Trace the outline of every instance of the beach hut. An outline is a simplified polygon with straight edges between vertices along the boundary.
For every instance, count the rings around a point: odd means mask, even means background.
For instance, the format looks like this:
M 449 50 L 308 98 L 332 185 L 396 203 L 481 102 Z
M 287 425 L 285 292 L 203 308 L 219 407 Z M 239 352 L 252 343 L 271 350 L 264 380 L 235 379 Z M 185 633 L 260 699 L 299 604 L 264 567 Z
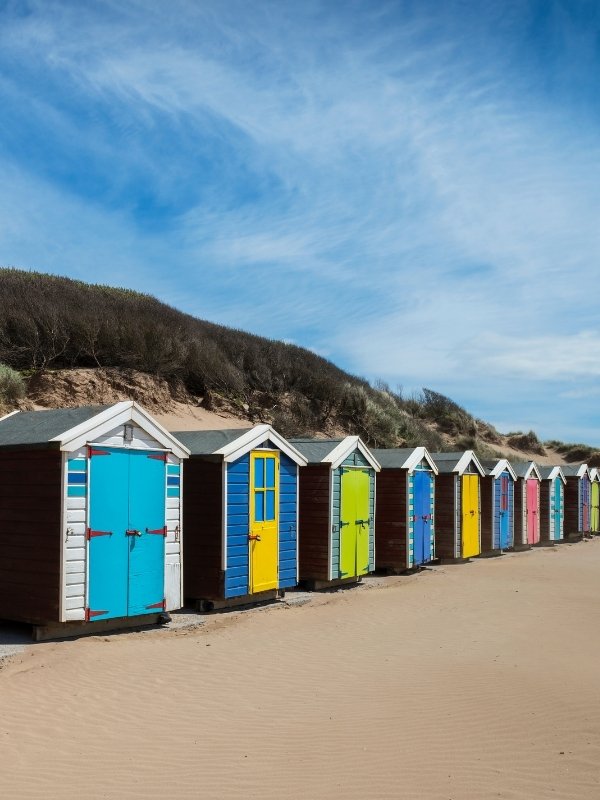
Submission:
M 540 542 L 540 490 L 541 474 L 538 466 L 534 461 L 513 464 L 517 479 L 515 487 L 515 496 L 514 549 L 526 549 Z
M 540 486 L 540 541 L 544 543 L 558 542 L 564 539 L 564 495 L 566 479 L 560 466 L 540 466 L 539 468 L 542 479 Z
M 188 455 L 186 448 L 134 402 L 126 401 L 115 405 L 14 413 L 0 420 L 0 577 L 0 618 L 34 623 L 40 636 L 62 626 L 119 627 L 131 622 L 149 622 L 163 612 L 182 607 L 180 490 L 182 462 Z
M 184 571 L 185 597 L 197 602 L 200 608 L 207 610 L 273 599 L 283 594 L 286 588 L 297 586 L 298 508 L 298 468 L 307 464 L 303 455 L 268 424 L 260 424 L 248 429 L 189 431 L 174 433 L 192 453 L 186 467 L 183 501 L 184 526 L 187 526 Z
M 514 487 L 517 476 L 513 468 L 506 458 L 481 461 L 487 475 L 481 479 L 481 552 L 485 554 L 499 553 L 512 547 L 514 534 Z
M 291 444 L 307 459 L 307 466 L 301 470 L 299 480 L 300 514 L 299 547 L 299 579 L 316 589 L 355 582 L 375 568 L 375 477 L 380 468 L 372 453 L 356 435 L 338 439 L 317 440 L 305 438 L 291 438 Z
M 566 479 L 564 505 L 565 503 L 564 526 L 564 538 L 578 538 L 590 532 L 590 485 L 590 471 L 587 464 L 562 466 L 562 471 Z
M 480 479 L 485 476 L 485 471 L 472 449 L 464 452 L 444 453 L 431 453 L 432 458 L 438 469 L 436 480 L 435 505 L 436 537 L 436 556 L 444 560 L 465 560 L 481 553 L 480 534 L 481 510 L 480 491 Z
M 590 531 L 595 534 L 600 533 L 600 474 L 597 468 L 594 467 L 590 469 Z
M 424 446 L 406 449 L 378 449 L 373 451 L 382 470 L 376 475 L 375 547 L 377 568 L 395 572 L 400 572 L 418 567 L 435 559 L 435 478 L 438 472 L 437 466 Z

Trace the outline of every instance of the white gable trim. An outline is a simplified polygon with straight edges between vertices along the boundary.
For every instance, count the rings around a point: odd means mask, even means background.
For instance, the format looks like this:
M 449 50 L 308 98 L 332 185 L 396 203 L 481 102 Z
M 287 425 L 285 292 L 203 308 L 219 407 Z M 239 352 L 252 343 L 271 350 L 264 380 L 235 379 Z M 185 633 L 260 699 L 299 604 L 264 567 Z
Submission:
M 589 477 L 592 482 L 594 482 L 592 481 L 600 482 L 600 474 L 597 467 L 593 467 L 589 469 Z
M 282 452 L 298 465 L 304 467 L 307 463 L 307 459 L 268 424 L 260 424 L 242 434 L 232 442 L 215 451 L 213 455 L 222 455 L 225 463 L 231 463 L 269 440 Z
M 412 473 L 418 464 L 419 464 L 424 460 L 428 463 L 435 475 L 439 475 L 439 471 L 431 456 L 425 447 L 420 446 L 415 448 L 402 465 L 402 469 L 407 469 L 409 473 Z
M 370 451 L 358 436 L 347 436 L 326 455 L 321 461 L 321 463 L 330 463 L 333 470 L 338 468 L 354 450 L 358 449 L 375 471 L 379 472 L 382 468 Z
M 501 475 L 506 469 L 510 474 L 512 476 L 513 480 L 517 480 L 517 476 L 515 472 L 508 459 L 499 459 L 496 464 L 494 468 L 490 471 L 490 475 L 495 478 Z
M 467 450 L 461 457 L 452 471 L 462 475 L 466 470 L 471 462 L 475 467 L 482 477 L 485 477 L 485 471 L 474 452 L 471 450 Z
M 534 461 L 531 461 L 528 468 L 523 477 L 523 481 L 531 477 L 534 471 L 538 480 L 541 481 L 542 477 L 539 469 L 537 465 Z
M 16 414 L 20 413 L 19 409 L 17 409 L 13 411 L 6 414 L 1 417 L 0 418 L 0 422 L 1 422 L 15 415 Z
M 60 442 L 60 450 L 70 452 L 79 448 L 109 432 L 120 425 L 129 422 L 134 423 L 145 431 L 161 445 L 179 458 L 187 458 L 190 452 L 186 447 L 156 421 L 152 416 L 133 401 L 122 401 L 103 411 L 86 421 L 50 440 Z
M 560 466 L 556 466 L 552 467 L 550 472 L 544 480 L 552 480 L 559 476 L 565 485 L 567 483 L 566 478 Z M 598 479 L 600 480 L 600 475 Z

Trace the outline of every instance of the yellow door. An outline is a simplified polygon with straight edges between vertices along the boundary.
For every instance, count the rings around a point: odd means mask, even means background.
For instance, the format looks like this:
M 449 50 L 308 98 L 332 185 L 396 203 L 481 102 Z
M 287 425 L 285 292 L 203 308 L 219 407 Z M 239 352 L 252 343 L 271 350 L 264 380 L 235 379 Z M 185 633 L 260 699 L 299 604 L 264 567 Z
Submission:
M 477 475 L 462 475 L 462 547 L 461 556 L 464 558 L 479 555 L 480 551 L 479 536 L 479 488 Z
M 279 454 L 274 452 L 255 451 L 250 454 L 250 532 L 249 536 L 250 588 L 251 593 L 261 592 L 277 588 L 278 582 L 278 517 L 279 495 Z

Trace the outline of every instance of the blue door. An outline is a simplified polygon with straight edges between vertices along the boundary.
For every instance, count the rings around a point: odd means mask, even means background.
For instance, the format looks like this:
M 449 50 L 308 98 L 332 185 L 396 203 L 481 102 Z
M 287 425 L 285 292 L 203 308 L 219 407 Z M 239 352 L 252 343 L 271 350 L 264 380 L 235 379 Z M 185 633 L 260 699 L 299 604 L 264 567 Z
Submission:
M 144 451 L 127 451 L 110 448 L 98 448 L 90 451 L 90 524 L 88 529 L 89 549 L 89 582 L 87 619 L 95 620 L 154 613 L 164 607 L 165 478 L 166 465 L 163 454 Z
M 510 545 L 510 515 L 509 492 L 509 475 L 502 474 L 498 479 L 499 483 L 499 549 L 507 549 Z
M 413 477 L 413 505 L 414 513 L 413 518 L 414 522 L 413 533 L 413 566 L 428 562 L 431 558 L 431 513 L 430 502 L 431 478 L 428 472 L 422 471 L 416 471 Z
M 132 533 L 128 536 L 129 544 L 129 582 L 128 615 L 133 616 L 141 614 L 153 613 L 164 608 L 164 558 L 166 529 L 165 524 L 165 476 L 166 466 L 163 453 L 130 452 L 129 497 L 129 529 Z
M 562 507 L 562 495 L 563 489 L 561 479 L 558 477 L 554 479 L 553 493 L 551 501 L 551 512 L 553 516 L 554 523 L 553 528 L 553 540 L 560 540 L 562 537 L 562 521 L 563 516 Z

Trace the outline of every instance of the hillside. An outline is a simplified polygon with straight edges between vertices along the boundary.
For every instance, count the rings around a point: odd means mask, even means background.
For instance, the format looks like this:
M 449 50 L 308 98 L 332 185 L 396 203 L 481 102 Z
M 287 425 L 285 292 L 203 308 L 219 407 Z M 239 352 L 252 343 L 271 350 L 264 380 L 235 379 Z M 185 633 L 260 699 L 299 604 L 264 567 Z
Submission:
M 171 415 L 202 427 L 269 421 L 286 435 L 326 435 L 356 433 L 372 446 L 408 446 L 422 444 L 433 450 L 473 448 L 482 455 L 504 454 L 516 458 L 563 462 L 573 453 L 558 441 L 544 447 L 532 433 L 503 435 L 444 396 L 429 389 L 409 399 L 382 384 L 374 386 L 305 349 L 200 320 L 179 311 L 150 296 L 120 288 L 88 284 L 55 276 L 6 268 L 0 270 L 0 362 L 21 373 L 25 392 L 5 391 L 2 404 L 5 411 L 22 404 L 27 407 L 56 407 L 134 398 L 157 415 Z M 597 454 L 583 445 L 577 456 L 586 451 L 593 460 Z

